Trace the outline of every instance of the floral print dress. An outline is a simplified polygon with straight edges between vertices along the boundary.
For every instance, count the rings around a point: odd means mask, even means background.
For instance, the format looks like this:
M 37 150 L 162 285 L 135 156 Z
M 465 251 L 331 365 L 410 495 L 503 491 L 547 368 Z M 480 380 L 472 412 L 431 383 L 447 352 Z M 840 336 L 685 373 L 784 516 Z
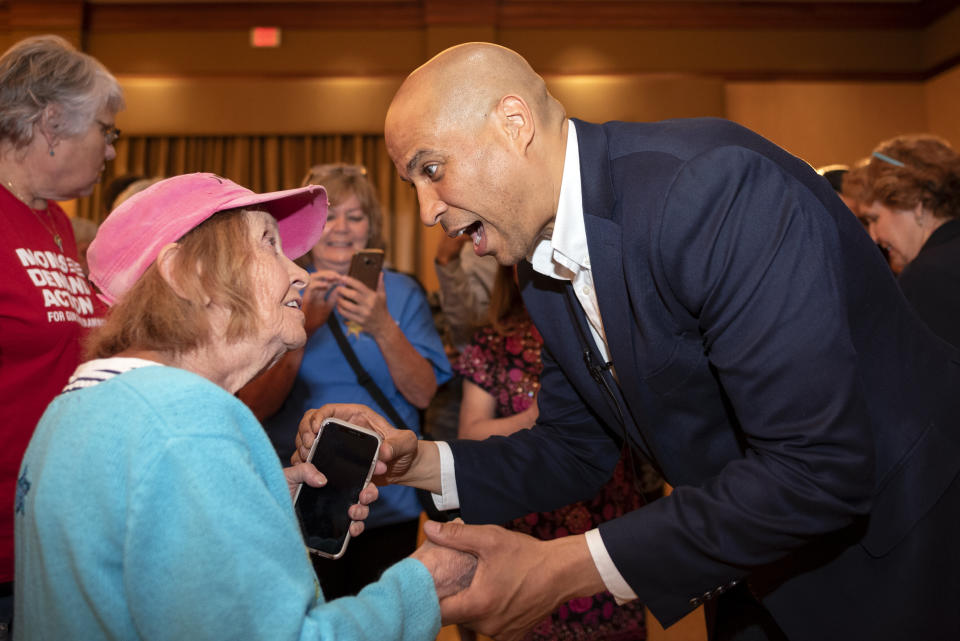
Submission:
M 489 326 L 478 331 L 473 340 L 461 353 L 454 365 L 455 370 L 493 396 L 496 401 L 498 417 L 505 417 L 524 411 L 535 401 L 542 367 L 540 356 L 542 339 L 524 311 L 507 318 L 502 333 Z M 551 512 L 529 514 L 506 524 L 508 528 L 545 540 L 573 534 L 582 534 L 604 522 L 620 516 L 659 496 L 661 484 L 645 479 L 643 495 L 634 488 L 635 475 L 623 459 L 618 464 L 612 477 L 593 499 L 572 504 Z M 643 605 L 636 601 L 618 606 L 610 593 L 606 591 L 592 596 L 574 599 L 565 603 L 526 633 L 526 641 L 552 640 L 599 641 L 641 640 L 646 638 Z

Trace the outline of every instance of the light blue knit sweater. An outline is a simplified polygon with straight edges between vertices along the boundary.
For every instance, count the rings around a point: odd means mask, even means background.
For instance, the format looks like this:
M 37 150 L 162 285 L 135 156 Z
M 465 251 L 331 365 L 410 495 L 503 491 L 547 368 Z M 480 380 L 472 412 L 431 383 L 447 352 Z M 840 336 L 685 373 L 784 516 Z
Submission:
M 355 597 L 324 602 L 302 540 L 281 466 L 259 423 L 241 402 L 208 380 L 177 368 L 154 366 L 135 369 L 88 388 L 62 394 L 53 401 L 36 430 L 21 466 L 15 519 L 16 549 L 15 639 L 218 639 L 434 640 L 440 628 L 439 608 L 431 576 L 420 562 L 409 559 L 399 563 Z

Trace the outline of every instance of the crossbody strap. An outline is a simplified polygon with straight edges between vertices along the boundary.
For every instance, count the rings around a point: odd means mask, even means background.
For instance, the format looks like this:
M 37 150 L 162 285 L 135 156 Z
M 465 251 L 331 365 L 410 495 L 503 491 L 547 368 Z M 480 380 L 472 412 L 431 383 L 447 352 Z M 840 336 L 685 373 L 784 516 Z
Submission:
M 335 314 L 331 313 L 327 323 L 340 349 L 357 377 L 357 381 L 371 396 L 395 427 L 406 427 L 402 418 L 369 374 L 363 367 L 353 349 L 344 335 Z

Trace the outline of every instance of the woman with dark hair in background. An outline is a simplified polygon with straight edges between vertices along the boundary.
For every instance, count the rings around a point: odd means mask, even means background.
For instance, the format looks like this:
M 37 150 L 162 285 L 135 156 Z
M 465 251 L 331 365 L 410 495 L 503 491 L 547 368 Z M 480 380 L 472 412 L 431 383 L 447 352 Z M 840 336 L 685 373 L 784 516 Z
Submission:
M 81 334 L 99 322 L 100 305 L 95 301 L 80 262 L 70 221 L 56 202 L 89 195 L 100 179 L 105 162 L 115 157 L 114 143 L 120 132 L 115 128 L 115 116 L 125 103 L 117 81 L 97 60 L 76 50 L 59 36 L 37 36 L 20 41 L 0 56 L 0 216 L 3 226 L 0 243 L 0 406 L 4 414 L 0 427 L 0 641 L 7 636 L 12 615 L 13 567 L 13 500 L 20 461 L 32 433 L 46 406 L 62 388 L 79 361 Z
M 866 218 L 871 236 L 881 247 L 888 250 L 892 267 L 898 272 L 901 289 L 922 318 L 935 333 L 955 346 L 960 346 L 960 156 L 945 140 L 929 135 L 898 136 L 880 144 L 873 153 L 868 164 L 859 170 L 861 211 Z

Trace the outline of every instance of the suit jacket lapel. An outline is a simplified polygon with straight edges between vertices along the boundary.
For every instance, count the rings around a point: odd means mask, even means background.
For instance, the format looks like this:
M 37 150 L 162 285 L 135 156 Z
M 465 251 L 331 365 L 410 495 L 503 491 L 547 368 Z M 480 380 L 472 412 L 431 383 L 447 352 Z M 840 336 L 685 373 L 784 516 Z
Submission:
M 634 332 L 636 331 L 631 312 L 633 307 L 624 272 L 622 231 L 619 222 L 614 219 L 617 206 L 611 175 L 605 134 L 600 126 L 576 120 L 580 159 L 581 185 L 585 224 L 593 281 L 611 358 L 622 386 L 626 389 L 636 389 L 635 384 L 640 378 L 636 365 Z
M 611 357 L 620 389 L 630 390 L 630 394 L 620 394 L 625 412 L 626 428 L 639 431 L 639 443 L 653 444 L 652 434 L 647 431 L 647 409 L 642 397 L 645 389 L 637 364 L 637 348 L 642 346 L 635 335 L 642 330 L 635 321 L 631 310 L 641 302 L 631 300 L 631 294 L 624 271 L 622 230 L 615 218 L 617 206 L 610 170 L 605 135 L 599 126 L 575 120 L 579 144 L 581 183 L 585 223 L 592 273 L 600 312 Z

